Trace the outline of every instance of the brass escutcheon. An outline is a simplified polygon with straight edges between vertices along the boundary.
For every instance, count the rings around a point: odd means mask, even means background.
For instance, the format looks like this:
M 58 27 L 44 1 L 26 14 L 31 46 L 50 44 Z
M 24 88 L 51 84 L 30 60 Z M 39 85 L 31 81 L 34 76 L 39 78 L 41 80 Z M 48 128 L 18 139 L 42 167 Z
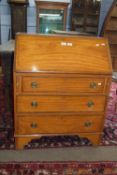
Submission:
M 37 128 L 38 127 L 37 123 L 31 123 L 30 127 L 31 125 L 31 128 Z
M 90 84 L 90 88 L 94 88 L 92 89 L 97 88 L 97 83 L 95 82 L 91 82 Z
M 92 124 L 92 122 L 85 122 L 84 125 L 86 127 L 90 127 Z
M 37 88 L 38 87 L 38 83 L 36 82 L 32 82 L 31 85 L 32 88 Z
M 90 107 L 94 106 L 94 102 L 93 101 L 89 101 L 87 104 L 88 107 Z
M 34 101 L 32 101 L 31 104 L 32 107 L 37 107 L 38 106 L 38 102 Z

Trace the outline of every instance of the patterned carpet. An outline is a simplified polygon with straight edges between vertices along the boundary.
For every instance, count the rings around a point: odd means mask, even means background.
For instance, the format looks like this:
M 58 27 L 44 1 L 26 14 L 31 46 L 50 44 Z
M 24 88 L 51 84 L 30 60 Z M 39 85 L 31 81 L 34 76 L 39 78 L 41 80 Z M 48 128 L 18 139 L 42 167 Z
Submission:
M 4 163 L 0 163 L 0 175 L 117 175 L 117 162 L 71 162 L 67 161 L 69 162 L 21 162 L 23 163 L 19 162 Z
M 117 145 L 117 82 L 113 81 L 111 85 L 109 97 L 107 108 L 106 115 L 105 126 L 103 134 L 102 144 L 107 145 Z

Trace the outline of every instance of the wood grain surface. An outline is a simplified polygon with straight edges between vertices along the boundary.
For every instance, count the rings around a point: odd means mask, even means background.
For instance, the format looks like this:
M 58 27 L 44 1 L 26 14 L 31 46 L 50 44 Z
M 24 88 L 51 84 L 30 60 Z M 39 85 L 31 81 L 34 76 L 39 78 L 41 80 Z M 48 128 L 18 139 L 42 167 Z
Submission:
M 83 37 L 67 37 L 61 36 L 33 35 L 27 35 L 19 34 L 21 35 L 17 35 L 16 43 L 15 62 L 15 69 L 16 71 L 29 72 L 52 72 L 57 73 L 55 72 L 64 73 L 102 73 L 107 74 L 111 73 L 111 64 L 108 44 L 107 40 L 103 38 Z
M 21 149 L 30 141 L 34 138 L 53 135 L 73 135 L 75 134 L 87 138 L 95 145 L 99 144 L 103 128 L 107 105 L 112 76 L 112 69 L 108 43 L 105 38 L 89 37 L 57 36 L 20 34 L 16 37 L 16 43 L 14 67 L 14 98 L 15 140 L 17 149 Z

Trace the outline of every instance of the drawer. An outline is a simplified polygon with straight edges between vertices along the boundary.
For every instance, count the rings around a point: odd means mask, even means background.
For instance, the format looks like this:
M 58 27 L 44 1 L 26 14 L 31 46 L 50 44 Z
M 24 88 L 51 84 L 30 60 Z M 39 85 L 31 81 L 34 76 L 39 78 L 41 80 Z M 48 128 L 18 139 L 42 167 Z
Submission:
M 31 77 L 25 76 L 23 77 L 22 78 L 22 87 L 21 87 L 23 92 L 36 92 L 34 93 L 41 92 L 47 93 L 50 92 L 60 92 L 65 94 L 66 93 L 81 93 L 83 92 L 88 93 L 90 92 L 95 93 L 100 92 L 101 94 L 104 90 L 105 86 L 105 78 L 96 78 L 92 77 L 88 78 L 81 78 L 73 77 L 69 78 L 61 77 Z
M 17 96 L 16 101 L 16 111 L 20 113 L 25 112 L 75 112 L 92 111 L 104 111 L 106 97 L 104 96 L 35 96 L 25 96 L 21 95 L 23 96 Z
M 36 116 L 32 115 L 31 117 L 27 116 L 17 117 L 16 122 L 17 120 L 16 129 L 16 134 L 54 134 L 70 133 L 85 132 L 95 132 L 102 131 L 103 121 L 103 117 L 101 116 L 71 116 Z

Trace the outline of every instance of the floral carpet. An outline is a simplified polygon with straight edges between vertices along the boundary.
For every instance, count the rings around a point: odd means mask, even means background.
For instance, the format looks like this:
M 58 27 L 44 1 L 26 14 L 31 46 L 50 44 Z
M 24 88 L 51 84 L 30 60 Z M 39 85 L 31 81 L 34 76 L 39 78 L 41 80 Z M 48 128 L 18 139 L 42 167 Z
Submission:
M 23 163 L 19 162 L 4 163 L 0 163 L 0 175 L 117 175 L 117 162 L 71 162 L 67 161 L 69 162 L 21 162 Z
M 6 78 L 2 75 L 0 75 L 0 149 L 14 149 L 13 124 L 13 117 L 11 91 L 12 87 L 9 81 L 4 79 Z M 109 98 L 106 115 L 105 126 L 104 128 L 102 140 L 100 145 L 117 145 L 117 83 L 114 81 L 113 80 L 111 87 Z M 46 136 L 42 137 L 39 139 L 32 140 L 29 144 L 25 146 L 26 149 L 35 148 L 40 148 L 67 147 L 74 147 L 87 145 L 91 145 L 91 143 L 85 138 L 81 138 L 75 135 L 73 136 L 69 136 L 65 135 L 67 136 L 56 136 L 48 137 Z M 5 81 L 7 81 L 7 87 L 5 82 Z

